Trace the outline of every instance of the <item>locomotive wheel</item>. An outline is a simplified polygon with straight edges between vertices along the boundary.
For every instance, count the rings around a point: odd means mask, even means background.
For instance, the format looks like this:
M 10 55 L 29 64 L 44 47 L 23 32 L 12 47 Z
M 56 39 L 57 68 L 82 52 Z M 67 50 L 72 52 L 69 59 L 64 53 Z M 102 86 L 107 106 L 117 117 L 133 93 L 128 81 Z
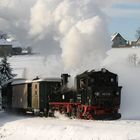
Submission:
M 113 118 L 114 120 L 119 119 L 121 118 L 121 114 L 119 113 L 115 113 L 117 114 L 113 115 Z
M 49 114 L 47 110 L 45 113 L 44 111 L 44 116 L 47 117 L 49 116 Z

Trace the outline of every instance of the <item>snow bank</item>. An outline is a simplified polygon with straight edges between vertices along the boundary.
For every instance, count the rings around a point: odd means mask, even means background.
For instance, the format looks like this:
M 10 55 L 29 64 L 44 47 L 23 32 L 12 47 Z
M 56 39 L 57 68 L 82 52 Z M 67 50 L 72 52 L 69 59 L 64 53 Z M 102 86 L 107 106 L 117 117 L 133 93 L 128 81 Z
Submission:
M 112 49 L 109 51 L 108 52 L 108 57 L 104 60 L 103 65 L 105 67 L 111 71 L 117 73 L 119 76 L 119 84 L 123 86 L 122 91 L 121 108 L 120 112 L 122 113 L 122 118 L 125 119 L 140 119 L 140 112 L 139 108 L 140 104 L 140 48 L 126 48 L 122 49 Z
M 34 140 L 133 140 L 139 140 L 140 138 L 140 133 L 139 135 L 140 129 L 140 122 L 138 121 L 95 121 L 75 120 L 62 120 L 53 118 L 35 117 L 25 117 L 9 115 L 3 113 L 3 117 L 4 118 L 0 117 L 0 122 L 4 122 L 3 125 L 0 125 L 0 139 L 3 140 L 23 140 L 27 139 Z

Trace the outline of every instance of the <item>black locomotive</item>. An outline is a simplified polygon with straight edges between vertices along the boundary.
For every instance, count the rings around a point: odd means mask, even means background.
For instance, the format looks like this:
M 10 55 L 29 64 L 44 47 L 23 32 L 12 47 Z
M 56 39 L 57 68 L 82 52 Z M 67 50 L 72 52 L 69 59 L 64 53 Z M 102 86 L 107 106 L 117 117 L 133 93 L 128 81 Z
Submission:
M 121 93 L 121 88 L 123 87 L 118 86 L 118 77 L 116 74 L 112 73 L 107 70 L 103 68 L 101 71 L 95 71 L 93 70 L 89 72 L 87 71 L 83 73 L 76 76 L 75 81 L 75 88 L 73 89 L 68 88 L 67 84 L 68 82 L 68 77 L 71 75 L 66 74 L 62 74 L 60 78 L 35 79 L 31 81 L 21 80 L 19 82 L 15 81 L 11 81 L 2 88 L 2 99 L 3 107 L 7 110 L 17 110 L 28 111 L 32 112 L 36 114 L 43 114 L 46 116 L 54 116 L 54 111 L 58 111 L 61 113 L 67 114 L 68 116 L 73 117 L 84 119 L 93 119 L 97 120 L 102 119 L 118 119 L 122 116 L 118 111 L 120 107 Z

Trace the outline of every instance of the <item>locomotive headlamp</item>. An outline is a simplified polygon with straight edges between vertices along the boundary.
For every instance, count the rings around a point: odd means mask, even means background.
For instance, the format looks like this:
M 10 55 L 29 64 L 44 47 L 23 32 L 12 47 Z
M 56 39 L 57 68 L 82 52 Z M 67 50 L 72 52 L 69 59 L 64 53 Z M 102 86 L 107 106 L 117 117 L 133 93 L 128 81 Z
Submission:
M 99 92 L 95 92 L 95 95 L 98 96 L 101 94 Z
M 119 92 L 116 92 L 116 95 L 119 95 Z

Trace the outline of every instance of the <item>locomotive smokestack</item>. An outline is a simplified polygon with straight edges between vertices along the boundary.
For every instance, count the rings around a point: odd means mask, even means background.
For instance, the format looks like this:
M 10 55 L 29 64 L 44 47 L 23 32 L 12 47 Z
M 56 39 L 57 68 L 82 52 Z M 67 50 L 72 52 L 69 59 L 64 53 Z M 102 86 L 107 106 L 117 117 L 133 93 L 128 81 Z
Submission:
M 68 78 L 71 76 L 68 74 L 61 74 L 62 81 L 62 85 L 65 87 L 67 87 L 68 82 Z

